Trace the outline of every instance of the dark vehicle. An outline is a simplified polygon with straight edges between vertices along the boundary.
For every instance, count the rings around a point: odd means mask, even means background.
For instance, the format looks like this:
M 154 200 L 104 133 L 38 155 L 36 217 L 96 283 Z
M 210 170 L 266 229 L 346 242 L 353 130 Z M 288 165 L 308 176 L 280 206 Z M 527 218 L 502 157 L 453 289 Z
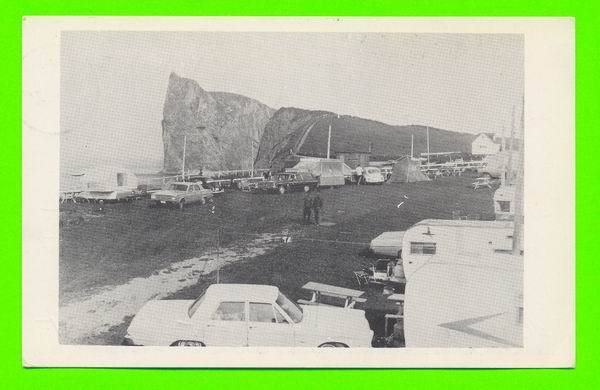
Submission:
M 289 191 L 303 191 L 305 187 L 307 187 L 312 190 L 318 186 L 319 180 L 311 174 L 307 172 L 295 172 L 293 173 L 278 173 L 273 175 L 271 179 L 255 183 L 255 184 L 251 189 L 252 192 L 276 192 L 283 194 Z

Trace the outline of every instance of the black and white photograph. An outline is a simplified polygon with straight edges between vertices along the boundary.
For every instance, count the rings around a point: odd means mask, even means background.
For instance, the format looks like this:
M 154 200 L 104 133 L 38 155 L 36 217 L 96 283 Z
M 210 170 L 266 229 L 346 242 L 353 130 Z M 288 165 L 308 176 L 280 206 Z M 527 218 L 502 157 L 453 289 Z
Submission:
M 391 352 L 449 349 L 521 354 L 527 345 L 526 330 L 536 324 L 525 273 L 530 256 L 530 214 L 525 202 L 526 180 L 538 175 L 525 163 L 529 146 L 526 83 L 526 34 L 522 32 L 428 32 L 424 30 L 275 31 L 251 29 L 128 29 L 126 23 L 122 29 L 64 29 L 57 36 L 58 99 L 54 105 L 58 122 L 54 133 L 56 192 L 44 191 L 55 205 L 56 257 L 56 337 L 59 347 L 113 347 L 123 354 L 151 347 L 170 347 L 169 351 L 216 353 L 226 346 L 260 350 L 264 347 L 312 349 L 331 348 L 381 351 L 395 365 Z

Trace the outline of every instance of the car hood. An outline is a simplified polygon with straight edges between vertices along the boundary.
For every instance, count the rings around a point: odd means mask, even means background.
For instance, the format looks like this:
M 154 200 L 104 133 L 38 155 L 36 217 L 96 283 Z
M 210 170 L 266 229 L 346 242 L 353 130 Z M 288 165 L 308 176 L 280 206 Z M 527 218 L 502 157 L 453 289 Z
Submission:
M 161 190 L 159 191 L 154 192 L 155 195 L 170 196 L 175 196 L 187 193 L 185 191 L 169 190 Z
M 133 319 L 127 331 L 129 337 L 137 344 L 145 345 L 149 344 L 154 345 L 168 345 L 174 340 L 179 339 L 187 334 L 191 324 L 190 318 L 188 314 L 188 310 L 194 300 L 154 300 L 146 303 L 139 311 Z
M 366 337 L 370 338 L 372 334 L 364 311 L 356 309 L 348 309 L 339 307 L 310 305 L 302 305 L 303 315 L 301 326 L 305 331 L 314 331 L 316 328 L 319 333 L 326 333 L 332 337 L 339 335 L 347 337 L 360 339 Z

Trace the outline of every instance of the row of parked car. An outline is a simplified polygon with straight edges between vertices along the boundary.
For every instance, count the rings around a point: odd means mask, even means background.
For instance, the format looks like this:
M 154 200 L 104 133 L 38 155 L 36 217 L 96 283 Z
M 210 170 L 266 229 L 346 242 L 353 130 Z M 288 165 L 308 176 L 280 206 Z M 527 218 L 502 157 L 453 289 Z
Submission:
M 182 209 L 187 205 L 195 203 L 203 204 L 213 201 L 213 195 L 224 192 L 226 186 L 231 186 L 233 182 L 226 180 L 215 180 L 200 178 L 196 181 L 171 183 L 165 190 L 149 191 L 150 198 L 156 206 L 167 205 L 172 205 Z M 281 172 L 266 177 L 262 176 L 237 180 L 235 185 L 243 191 L 255 193 L 266 192 L 284 194 L 288 192 L 310 190 L 316 189 L 320 184 L 320 179 L 309 172 Z M 382 184 L 386 181 L 388 174 L 376 167 L 366 167 L 363 171 L 362 181 L 366 184 Z M 349 177 L 347 181 L 356 183 L 357 177 Z

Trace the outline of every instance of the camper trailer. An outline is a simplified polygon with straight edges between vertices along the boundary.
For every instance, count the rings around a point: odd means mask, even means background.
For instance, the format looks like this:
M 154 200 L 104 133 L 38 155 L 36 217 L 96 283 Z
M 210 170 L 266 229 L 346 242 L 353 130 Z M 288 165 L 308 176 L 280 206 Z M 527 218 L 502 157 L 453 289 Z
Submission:
M 117 200 L 128 199 L 135 195 L 138 185 L 138 180 L 135 174 L 127 169 L 115 167 L 98 167 L 81 174 L 82 191 L 78 197 L 92 201 Z
M 523 347 L 523 321 L 524 315 L 523 292 L 523 257 L 507 253 L 494 253 L 483 256 L 466 256 L 444 255 L 438 256 L 437 261 L 426 264 L 411 275 L 406 284 L 404 307 L 404 328 L 405 344 L 407 348 L 516 348 Z
M 423 220 L 407 230 L 403 239 L 403 266 L 406 278 L 404 313 L 404 328 L 406 347 L 472 348 L 483 347 L 521 347 L 523 343 L 523 265 L 522 247 L 514 253 L 513 245 L 514 223 L 509 221 Z
M 514 224 L 510 221 L 447 220 L 428 219 L 415 224 L 405 232 L 402 243 L 402 254 L 404 271 L 408 281 L 415 271 L 426 264 L 444 262 L 454 258 L 470 259 L 469 261 L 475 263 L 479 262 L 481 258 L 485 258 L 496 253 L 504 253 L 512 251 Z
M 515 186 L 502 186 L 495 191 L 493 199 L 494 205 L 494 209 L 496 220 L 514 220 L 515 204 Z

